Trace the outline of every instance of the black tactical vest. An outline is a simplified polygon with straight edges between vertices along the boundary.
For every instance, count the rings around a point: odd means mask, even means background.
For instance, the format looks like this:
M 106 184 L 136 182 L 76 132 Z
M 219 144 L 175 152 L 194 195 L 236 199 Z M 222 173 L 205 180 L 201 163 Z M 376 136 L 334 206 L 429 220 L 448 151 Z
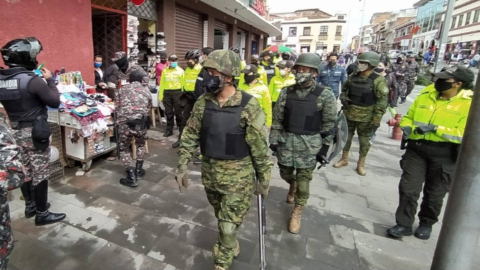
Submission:
M 365 80 L 361 79 L 359 75 L 353 76 L 351 80 L 348 96 L 351 104 L 366 107 L 373 105 L 376 103 L 375 95 L 373 90 L 375 78 L 376 80 L 380 75 L 372 71 L 372 74 Z
M 240 160 L 250 155 L 250 150 L 246 141 L 246 129 L 241 127 L 240 124 L 241 113 L 252 97 L 252 96 L 242 91 L 242 98 L 240 106 L 230 107 L 220 107 L 211 101 L 207 99 L 203 115 L 201 132 L 200 137 L 200 145 L 202 155 L 211 158 L 222 160 Z
M 314 135 L 320 133 L 322 125 L 322 111 L 317 111 L 317 99 L 322 93 L 325 87 L 318 86 L 304 98 L 298 97 L 293 86 L 288 88 L 287 97 L 284 113 L 284 127 L 287 132 L 299 135 Z
M 274 64 L 265 66 L 265 65 L 262 64 L 262 65 L 265 70 L 267 76 L 267 80 L 268 84 L 269 84 L 271 80 L 275 75 L 275 66 Z
M 37 76 L 34 72 L 28 71 L 24 69 L 19 69 L 19 72 L 12 72 L 12 70 L 0 70 L 0 101 L 4 107 L 11 122 L 33 122 L 37 117 L 42 115 L 48 117 L 46 105 L 39 99 L 30 93 L 29 88 L 30 81 Z

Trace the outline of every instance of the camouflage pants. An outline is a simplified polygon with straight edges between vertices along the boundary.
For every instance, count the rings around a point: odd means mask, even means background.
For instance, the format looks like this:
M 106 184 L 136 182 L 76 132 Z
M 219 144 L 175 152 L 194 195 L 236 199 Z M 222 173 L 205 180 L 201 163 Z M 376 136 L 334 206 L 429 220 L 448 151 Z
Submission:
M 0 270 L 6 270 L 9 258 L 9 256 L 13 249 L 14 245 L 13 237 L 11 229 L 10 214 L 7 196 L 8 196 L 8 192 L 5 190 L 0 196 Z
M 405 81 L 398 81 L 399 89 L 399 94 L 401 98 L 405 98 L 407 95 L 407 82 Z
M 26 172 L 25 182 L 33 181 L 33 186 L 38 185 L 42 181 L 48 179 L 49 173 L 48 167 L 49 163 L 50 155 L 50 147 L 44 151 L 36 149 L 33 144 L 32 137 L 31 139 L 32 128 L 25 128 L 18 130 L 12 130 L 13 135 L 18 145 L 22 147 L 22 151 L 21 153 L 25 168 Z
M 144 160 L 145 155 L 146 151 L 147 129 L 141 130 L 133 130 L 129 128 L 126 124 L 120 124 L 119 127 L 120 146 L 119 144 L 120 152 L 120 157 L 125 167 L 134 167 L 133 162 L 131 154 L 131 149 L 130 149 L 132 142 L 132 138 L 135 138 L 135 144 L 137 148 L 136 155 L 137 153 L 137 160 Z
M 408 82 L 406 96 L 410 95 L 413 90 L 415 86 L 415 82 L 413 78 Z
M 370 122 L 363 122 L 351 121 L 347 120 L 348 128 L 348 138 L 343 151 L 350 151 L 354 135 L 356 129 L 359 138 L 360 150 L 360 157 L 366 157 L 371 147 L 370 140 L 373 130 L 371 126 Z
M 280 174 L 281 178 L 285 180 L 287 183 L 292 184 L 295 180 L 297 183 L 297 188 L 295 196 L 295 204 L 297 205 L 306 206 L 309 196 L 309 192 L 310 182 L 313 178 L 313 172 L 316 167 L 308 168 L 297 168 L 285 166 L 279 163 L 278 163 L 280 170 Z M 296 175 L 294 174 L 296 169 Z

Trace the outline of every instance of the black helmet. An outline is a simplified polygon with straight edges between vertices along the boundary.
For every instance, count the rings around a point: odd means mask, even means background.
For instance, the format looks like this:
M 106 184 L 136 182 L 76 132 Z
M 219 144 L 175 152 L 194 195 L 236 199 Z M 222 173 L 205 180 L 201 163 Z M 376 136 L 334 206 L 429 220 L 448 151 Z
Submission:
M 241 53 L 240 52 L 240 49 L 237 47 L 232 47 L 228 50 L 235 52 L 237 54 Z
M 185 60 L 193 59 L 194 60 L 198 60 L 200 58 L 201 54 L 200 50 L 198 49 L 191 49 L 193 50 L 189 50 L 185 55 Z
M 291 56 L 291 53 L 289 52 L 286 52 L 282 53 L 282 59 L 287 61 L 290 60 Z
M 38 54 L 42 51 L 42 45 L 39 40 L 34 37 L 30 37 L 23 39 L 16 39 L 9 42 L 1 48 L 0 52 L 1 52 L 5 65 L 11 67 L 23 67 L 32 70 L 37 68 L 38 62 L 36 58 Z

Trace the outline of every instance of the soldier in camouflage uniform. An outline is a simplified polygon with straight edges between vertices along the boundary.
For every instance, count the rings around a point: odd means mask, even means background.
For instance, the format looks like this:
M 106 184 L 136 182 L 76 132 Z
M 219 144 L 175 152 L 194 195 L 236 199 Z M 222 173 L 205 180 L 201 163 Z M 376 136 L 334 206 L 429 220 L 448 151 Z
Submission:
M 14 245 L 13 237 L 11 229 L 10 216 L 8 201 L 8 191 L 18 188 L 24 183 L 25 177 L 25 173 L 21 156 L 21 149 L 16 143 L 10 130 L 6 122 L 5 115 L 0 112 L 0 232 L 0 270 L 6 270 L 10 253 L 12 252 Z
M 367 155 L 371 146 L 370 139 L 372 132 L 378 128 L 387 108 L 389 88 L 384 77 L 374 71 L 380 61 L 380 57 L 377 53 L 371 52 L 366 52 L 358 57 L 359 68 L 359 72 L 352 75 L 342 89 L 341 100 L 348 125 L 348 139 L 345 145 L 342 158 L 334 166 L 336 169 L 348 165 L 349 152 L 356 129 L 359 138 L 360 148 L 359 159 L 357 165 L 357 173 L 362 176 L 366 176 L 365 163 Z
M 133 187 L 138 187 L 137 179 L 145 175 L 143 168 L 144 158 L 146 150 L 147 130 L 149 119 L 149 113 L 152 107 L 152 97 L 150 91 L 142 83 L 143 73 L 137 70 L 130 73 L 129 78 L 129 84 L 124 86 L 118 91 L 115 103 L 117 118 L 118 129 L 120 140 L 120 157 L 126 169 L 127 177 L 120 180 L 121 185 Z M 137 148 L 137 156 L 136 165 L 134 168 L 130 149 L 133 137 L 135 140 L 135 144 Z
M 293 72 L 296 78 L 296 84 L 282 89 L 273 112 L 273 122 L 270 136 L 271 150 L 277 153 L 278 162 L 281 178 L 291 185 L 287 198 L 288 203 L 296 203 L 291 216 L 289 230 L 292 234 L 300 231 L 302 211 L 309 197 L 309 186 L 317 161 L 323 163 L 333 138 L 332 132 L 337 116 L 336 98 L 333 92 L 328 88 L 316 85 L 314 77 L 318 75 L 321 64 L 321 58 L 313 53 L 302 53 L 293 67 Z
M 408 79 L 409 79 L 407 87 L 407 91 L 406 96 L 410 95 L 415 86 L 415 82 L 417 81 L 417 76 L 420 71 L 420 67 L 418 63 L 415 60 L 415 58 L 413 54 L 412 54 L 408 56 L 407 60 L 409 72 Z
M 233 260 L 239 253 L 239 245 L 237 239 L 237 233 L 250 207 L 252 194 L 267 196 L 268 192 L 272 163 L 269 159 L 269 153 L 267 141 L 267 129 L 265 123 L 265 115 L 256 98 L 242 91 L 238 90 L 233 82 L 234 78 L 240 76 L 240 58 L 234 52 L 225 50 L 218 50 L 211 53 L 204 62 L 205 73 L 204 81 L 207 92 L 198 99 L 182 135 L 176 179 L 180 186 L 188 186 L 187 171 L 187 165 L 196 149 L 200 145 L 202 156 L 202 179 L 208 200 L 213 207 L 218 221 L 219 237 L 213 249 L 213 257 L 216 270 L 225 270 L 229 268 Z
M 391 72 L 393 72 L 396 78 L 397 82 L 399 86 L 399 95 L 401 99 L 400 104 L 403 104 L 406 100 L 407 93 L 408 87 L 407 85 L 410 79 L 409 76 L 409 66 L 406 62 L 403 55 L 401 53 L 397 58 L 396 62 L 391 65 Z

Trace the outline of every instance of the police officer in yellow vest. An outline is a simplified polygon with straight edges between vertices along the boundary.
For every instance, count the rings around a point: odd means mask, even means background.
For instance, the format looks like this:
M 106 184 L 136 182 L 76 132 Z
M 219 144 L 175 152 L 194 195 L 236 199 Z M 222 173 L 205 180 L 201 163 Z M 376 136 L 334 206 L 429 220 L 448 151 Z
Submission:
M 268 85 L 267 75 L 265 70 L 260 64 L 260 58 L 258 54 L 253 54 L 251 57 L 251 59 L 250 64 L 256 66 L 257 68 L 257 72 L 259 76 L 258 80 L 262 82 L 266 85 Z M 240 77 L 240 80 L 239 85 L 242 85 L 244 82 L 245 84 L 245 74 L 242 73 Z
M 159 100 L 163 103 L 165 107 L 165 111 L 167 119 L 167 127 L 166 131 L 163 136 L 168 137 L 173 135 L 173 130 L 175 121 L 179 127 L 180 133 L 183 131 L 182 121 L 182 110 L 181 106 L 180 99 L 183 94 L 182 92 L 184 77 L 184 70 L 178 66 L 178 57 L 175 55 L 171 55 L 169 58 L 170 65 L 162 73 L 162 75 L 159 92 Z
M 387 230 L 388 235 L 397 238 L 413 235 L 412 225 L 414 221 L 420 195 L 423 187 L 423 198 L 419 214 L 420 225 L 416 230 L 414 236 L 420 239 L 429 239 L 432 229 L 432 225 L 438 222 L 438 217 L 441 212 L 444 197 L 449 189 L 453 176 L 459 148 L 463 138 L 473 94 L 469 89 L 473 86 L 474 76 L 472 71 L 460 65 L 434 75 L 437 79 L 435 83 L 435 89 L 421 93 L 410 108 L 407 115 L 402 119 L 400 125 L 404 133 L 404 139 L 408 139 L 406 151 L 400 162 L 403 171 L 399 187 L 400 202 L 396 212 L 396 226 Z
M 196 81 L 202 69 L 202 66 L 199 61 L 201 55 L 201 51 L 198 49 L 192 49 L 186 53 L 185 58 L 187 62 L 187 67 L 185 71 L 182 84 L 183 86 L 183 94 L 181 98 L 182 114 L 182 119 L 181 128 L 185 127 L 187 122 L 190 117 L 191 112 L 195 103 L 196 99 L 194 94 Z M 180 145 L 181 131 L 179 138 L 172 146 L 174 148 L 178 148 Z
M 259 102 L 261 107 L 265 113 L 266 117 L 266 124 L 267 128 L 270 128 L 272 123 L 272 112 L 271 99 L 269 91 L 267 86 L 262 82 L 258 80 L 259 76 L 258 74 L 257 67 L 253 65 L 247 65 L 242 71 L 243 74 L 245 74 L 245 82 L 237 87 L 240 89 L 257 98 Z
M 240 59 L 242 59 L 242 58 L 240 54 L 240 48 L 236 47 L 232 47 L 228 50 L 232 51 L 239 56 Z M 240 63 L 240 70 L 243 70 L 245 68 L 246 64 L 245 60 L 241 60 Z M 234 82 L 238 85 L 241 80 L 242 82 L 242 78 L 240 78 L 244 76 L 238 76 L 240 77 L 236 77 Z
M 290 72 L 295 63 L 296 62 L 283 60 L 277 63 L 279 71 L 271 80 L 269 86 L 269 90 L 272 100 L 272 107 L 273 109 L 277 101 L 281 91 L 284 88 L 296 84 L 295 76 Z
M 260 64 L 264 69 L 266 73 L 267 77 L 267 85 L 269 84 L 271 80 L 275 75 L 276 68 L 275 67 L 274 58 L 274 53 L 271 51 L 266 51 L 261 53 L 262 60 Z

